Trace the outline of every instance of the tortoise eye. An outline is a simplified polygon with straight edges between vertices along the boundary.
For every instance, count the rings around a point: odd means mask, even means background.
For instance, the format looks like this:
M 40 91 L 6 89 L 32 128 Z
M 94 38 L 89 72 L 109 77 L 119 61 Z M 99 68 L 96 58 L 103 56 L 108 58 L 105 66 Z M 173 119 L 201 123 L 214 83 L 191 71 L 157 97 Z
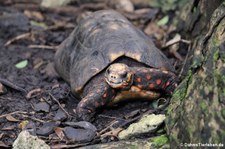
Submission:
M 123 78 L 126 78 L 127 76 L 127 72 L 124 73 L 120 75 L 122 79 Z
M 108 68 L 107 70 L 107 74 L 110 74 L 110 70 Z

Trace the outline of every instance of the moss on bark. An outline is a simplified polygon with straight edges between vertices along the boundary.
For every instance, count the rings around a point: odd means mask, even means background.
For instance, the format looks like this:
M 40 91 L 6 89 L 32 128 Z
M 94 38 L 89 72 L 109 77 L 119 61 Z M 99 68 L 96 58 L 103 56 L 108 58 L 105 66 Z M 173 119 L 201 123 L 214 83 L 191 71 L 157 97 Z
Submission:
M 225 143 L 225 119 L 224 115 L 225 107 L 225 62 L 225 28 L 224 30 L 225 22 L 225 4 L 220 1 L 221 5 L 208 17 L 209 19 L 207 27 L 204 27 L 204 34 L 200 34 L 193 39 L 192 51 L 193 55 L 193 61 L 188 74 L 181 84 L 180 84 L 171 100 L 171 104 L 168 108 L 168 116 L 166 122 L 170 138 L 171 147 L 180 146 L 181 143 Z M 211 6 L 207 4 L 207 7 L 215 6 L 215 4 Z M 204 5 L 204 0 L 200 0 Z M 201 20 L 198 24 L 202 24 Z

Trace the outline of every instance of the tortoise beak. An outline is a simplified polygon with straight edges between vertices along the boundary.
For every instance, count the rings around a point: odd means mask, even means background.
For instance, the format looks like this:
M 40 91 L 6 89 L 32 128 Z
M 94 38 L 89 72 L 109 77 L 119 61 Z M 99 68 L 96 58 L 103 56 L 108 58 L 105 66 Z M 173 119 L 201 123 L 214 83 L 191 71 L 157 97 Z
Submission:
M 132 85 L 133 81 L 133 76 L 132 72 L 131 72 L 127 74 L 127 77 L 122 79 L 114 76 L 108 75 L 105 76 L 105 79 L 108 84 L 113 88 L 128 88 Z

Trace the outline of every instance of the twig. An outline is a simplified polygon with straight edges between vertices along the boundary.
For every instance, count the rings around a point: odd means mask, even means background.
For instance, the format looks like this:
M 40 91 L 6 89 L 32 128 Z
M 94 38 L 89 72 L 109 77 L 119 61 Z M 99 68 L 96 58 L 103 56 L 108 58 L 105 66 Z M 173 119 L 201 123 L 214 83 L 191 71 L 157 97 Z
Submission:
M 66 148 L 73 148 L 83 146 L 89 145 L 91 143 L 82 143 L 80 144 L 73 144 L 69 145 L 65 144 L 59 144 L 51 145 L 51 148 L 53 149 Z
M 125 120 L 125 119 L 114 117 L 101 114 L 97 116 L 102 117 L 113 119 L 122 120 L 126 121 Z
M 4 45 L 5 46 L 7 46 L 18 40 L 30 37 L 31 35 L 41 33 L 39 32 L 44 32 L 50 30 L 55 30 L 59 28 L 71 28 L 71 27 L 73 28 L 74 26 L 62 24 L 55 24 L 57 25 L 48 26 L 50 27 L 41 30 L 29 32 L 30 33 L 25 33 L 17 36 L 7 41 Z
M 6 86 L 7 86 L 15 90 L 25 93 L 27 93 L 27 90 L 23 89 L 23 88 L 16 85 L 9 81 L 5 79 L 0 78 L 0 82 Z
M 22 114 L 22 115 L 24 118 L 28 118 L 38 122 L 44 123 L 46 122 L 42 120 L 37 118 L 26 115 Z
M 184 63 L 178 76 L 178 78 L 180 78 L 184 70 L 184 67 L 187 61 L 187 57 L 188 58 L 191 47 L 190 45 L 189 45 L 187 53 L 184 60 Z
M 171 47 L 170 51 L 174 56 L 176 58 L 180 61 L 183 61 L 183 57 L 178 53 L 180 52 L 177 52 L 179 48 L 179 44 L 173 44 Z
M 15 111 L 13 112 L 1 115 L 0 114 L 0 118 L 2 118 L 6 117 L 10 115 L 21 114 L 21 116 L 26 117 L 24 118 L 29 118 L 36 121 L 43 123 L 45 123 L 45 121 L 38 119 L 34 117 L 32 117 L 26 114 L 30 114 L 28 112 L 22 111 Z
M 22 39 L 26 38 L 32 35 L 32 33 L 25 33 L 20 35 L 19 35 L 7 41 L 4 45 L 5 46 L 7 46 L 16 41 Z
M 183 39 L 181 39 L 182 42 L 187 44 L 191 44 L 191 41 Z
M 43 91 L 43 90 L 39 88 L 35 88 L 37 89 L 34 89 L 28 92 L 26 96 L 27 100 L 28 99 L 35 97 L 35 96 L 32 95 L 35 93 L 39 93 Z
M 41 45 L 29 45 L 28 48 L 32 48 L 43 49 L 47 49 L 54 50 L 58 47 L 56 46 Z
M 49 92 L 48 93 L 54 101 L 58 104 L 61 109 L 68 117 L 72 117 L 62 106 L 56 98 Z
M 168 41 L 162 48 L 166 48 L 179 42 L 183 42 L 187 44 L 188 44 L 192 43 L 188 40 L 182 39 L 180 35 L 178 34 L 176 34 L 174 38 Z
M 21 111 L 16 111 L 6 114 L 0 115 L 0 118 L 3 118 L 9 116 L 10 115 L 17 114 L 21 113 L 19 114 L 27 114 L 29 112 Z
M 105 128 L 99 132 L 98 131 L 97 138 L 99 136 L 109 129 L 111 129 L 113 125 L 117 123 L 119 121 L 115 121 L 115 120 L 111 122 L 110 123 L 106 128 Z
M 120 132 L 124 129 L 120 128 L 115 128 L 117 129 L 114 129 L 101 135 L 101 138 L 105 137 L 110 136 L 118 138 L 119 131 Z

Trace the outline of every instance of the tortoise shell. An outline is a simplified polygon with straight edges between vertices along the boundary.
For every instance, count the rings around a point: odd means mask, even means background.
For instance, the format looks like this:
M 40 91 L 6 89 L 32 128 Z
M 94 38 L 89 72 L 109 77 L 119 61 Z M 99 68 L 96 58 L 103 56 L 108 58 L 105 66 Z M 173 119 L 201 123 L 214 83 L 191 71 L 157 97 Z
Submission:
M 124 17 L 119 13 L 115 11 L 111 10 L 102 10 L 94 13 L 80 21 L 74 30 L 70 35 L 59 47 L 56 53 L 55 58 L 55 67 L 57 71 L 66 81 L 70 83 L 72 90 L 76 92 L 80 92 L 88 81 L 103 70 L 117 59 L 123 56 L 131 58 L 150 67 L 168 70 L 173 71 L 172 66 L 164 54 L 158 49 L 155 46 L 149 37 L 146 35 L 139 29 L 134 26 Z

